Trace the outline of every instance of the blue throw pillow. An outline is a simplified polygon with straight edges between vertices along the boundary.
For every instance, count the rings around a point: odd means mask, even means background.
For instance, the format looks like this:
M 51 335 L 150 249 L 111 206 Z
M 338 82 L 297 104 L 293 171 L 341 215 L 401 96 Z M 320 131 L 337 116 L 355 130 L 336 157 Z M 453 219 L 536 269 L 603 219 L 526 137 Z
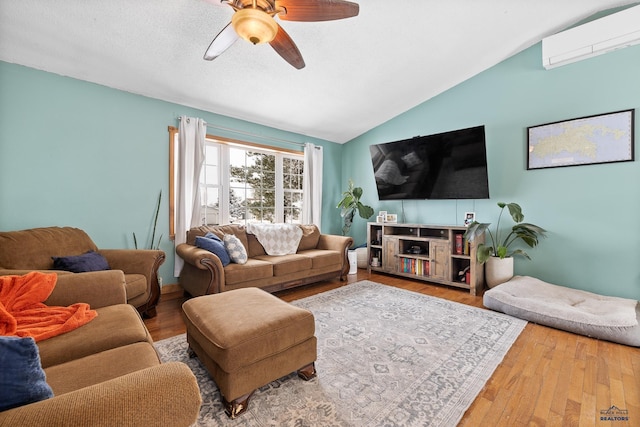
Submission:
M 204 237 L 215 240 L 222 243 L 222 241 L 218 236 L 211 232 L 207 232 Z
M 109 270 L 110 268 L 106 259 L 98 253 L 93 251 L 90 251 L 82 255 L 62 257 L 52 257 L 54 262 L 54 269 L 69 271 L 76 273 L 95 271 Z
M 195 242 L 196 246 L 200 248 L 204 249 L 216 255 L 220 260 L 223 266 L 227 266 L 231 261 L 228 253 L 220 239 L 212 233 L 208 233 L 204 237 L 198 236 L 196 237 Z M 209 235 L 210 234 L 215 237 L 210 239 Z
M 11 336 L 0 336 L 0 411 L 32 403 L 53 397 L 53 391 L 46 382 L 45 374 L 41 366 L 38 348 L 33 338 L 29 337 L 23 338 Z

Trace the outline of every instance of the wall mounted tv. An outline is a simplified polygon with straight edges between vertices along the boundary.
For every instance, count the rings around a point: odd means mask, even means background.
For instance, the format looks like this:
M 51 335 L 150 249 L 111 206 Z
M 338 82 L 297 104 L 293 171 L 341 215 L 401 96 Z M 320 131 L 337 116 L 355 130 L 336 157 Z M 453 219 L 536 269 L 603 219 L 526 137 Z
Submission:
M 434 199 L 488 199 L 489 195 L 486 154 L 485 133 L 484 125 L 469 128 L 370 146 L 371 156 L 379 200 Z

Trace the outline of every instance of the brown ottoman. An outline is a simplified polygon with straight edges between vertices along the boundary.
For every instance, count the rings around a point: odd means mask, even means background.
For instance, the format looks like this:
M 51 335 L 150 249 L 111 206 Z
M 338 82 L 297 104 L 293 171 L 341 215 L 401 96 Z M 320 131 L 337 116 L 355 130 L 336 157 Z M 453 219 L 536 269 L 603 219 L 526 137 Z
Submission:
M 295 371 L 301 378 L 308 380 L 316 376 L 314 363 L 317 355 L 317 343 L 314 335 L 315 325 L 313 314 L 307 310 L 296 307 L 258 288 L 244 288 L 211 295 L 200 296 L 187 301 L 182 305 L 187 333 L 187 339 L 190 349 L 204 365 L 220 390 L 227 415 L 232 418 L 246 411 L 249 399 L 256 389 Z

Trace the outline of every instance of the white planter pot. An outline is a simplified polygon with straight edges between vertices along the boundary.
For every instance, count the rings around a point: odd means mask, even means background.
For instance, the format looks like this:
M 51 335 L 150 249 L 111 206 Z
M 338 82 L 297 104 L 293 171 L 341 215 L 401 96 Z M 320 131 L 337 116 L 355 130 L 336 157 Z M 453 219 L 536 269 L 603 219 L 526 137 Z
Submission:
M 349 272 L 348 273 L 349 275 L 356 274 L 357 272 L 358 267 L 357 262 L 357 252 L 354 250 L 348 250 L 348 257 L 350 268 Z
M 487 261 L 485 267 L 485 274 L 486 282 L 489 288 L 492 288 L 509 280 L 514 276 L 514 265 L 512 257 L 502 259 L 498 257 L 490 257 Z

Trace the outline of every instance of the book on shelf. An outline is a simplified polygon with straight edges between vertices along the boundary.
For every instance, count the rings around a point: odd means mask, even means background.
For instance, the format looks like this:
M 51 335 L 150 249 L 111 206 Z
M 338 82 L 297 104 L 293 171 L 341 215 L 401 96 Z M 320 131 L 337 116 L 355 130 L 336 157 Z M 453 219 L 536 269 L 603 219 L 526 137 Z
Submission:
M 455 253 L 459 255 L 463 254 L 463 235 L 461 234 L 456 234 L 455 237 Z
M 430 271 L 430 265 L 429 260 L 421 259 L 410 258 L 400 257 L 399 262 L 399 269 L 402 273 L 413 274 L 417 275 L 428 276 Z

